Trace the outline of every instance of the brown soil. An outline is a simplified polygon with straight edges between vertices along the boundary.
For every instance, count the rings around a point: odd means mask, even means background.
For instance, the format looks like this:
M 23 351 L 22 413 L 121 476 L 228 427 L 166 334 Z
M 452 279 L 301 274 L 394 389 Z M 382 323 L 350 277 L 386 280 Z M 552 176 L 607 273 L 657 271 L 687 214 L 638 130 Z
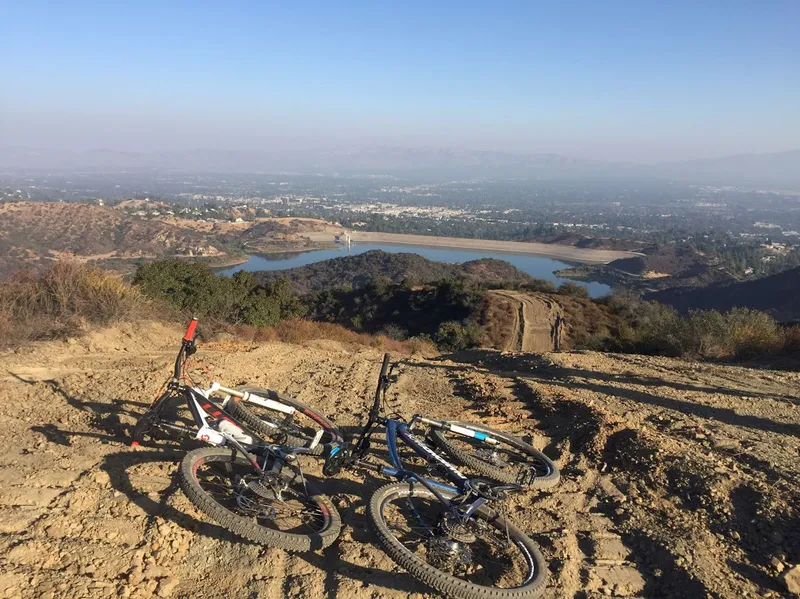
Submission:
M 560 464 L 563 482 L 550 492 L 521 494 L 510 501 L 510 516 L 540 544 L 551 568 L 547 598 L 646 597 L 788 597 L 780 574 L 800 560 L 800 491 L 796 479 L 800 448 L 800 374 L 701 364 L 658 358 L 578 352 L 543 356 L 476 350 L 436 360 L 409 357 L 390 396 L 391 412 L 476 420 L 530 437 Z M 177 447 L 131 449 L 126 443 L 130 425 L 157 393 L 168 372 L 181 331 L 163 325 L 142 323 L 108 330 L 68 343 L 45 343 L 0 355 L 0 397 L 6 407 L 0 455 L 0 503 L 4 508 L 0 541 L 0 597 L 172 597 L 419 598 L 435 595 L 387 559 L 365 525 L 365 500 L 383 480 L 363 473 L 348 473 L 320 482 L 338 506 L 345 524 L 342 537 L 325 552 L 294 555 L 240 541 L 196 512 L 175 485 L 175 468 L 183 452 Z M 294 394 L 351 428 L 363 418 L 379 367 L 380 351 L 331 341 L 245 345 L 232 340 L 200 345 L 197 379 L 264 385 Z M 308 457 L 307 467 L 313 477 L 319 470 Z
M 521 292 L 510 290 L 494 290 L 489 293 L 509 300 L 514 306 L 514 319 L 502 349 L 508 350 L 541 353 L 556 350 L 555 329 L 556 318 L 563 315 L 560 305 L 549 295 L 539 293 Z M 563 341 L 564 333 L 562 329 L 559 333 L 559 340 Z

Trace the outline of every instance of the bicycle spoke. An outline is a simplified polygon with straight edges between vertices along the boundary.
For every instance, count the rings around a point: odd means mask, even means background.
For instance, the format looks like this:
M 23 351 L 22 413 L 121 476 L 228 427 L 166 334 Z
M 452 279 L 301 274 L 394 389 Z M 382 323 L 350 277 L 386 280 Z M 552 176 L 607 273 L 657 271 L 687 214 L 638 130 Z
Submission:
M 403 497 L 385 504 L 383 514 L 384 520 L 394 536 L 407 550 L 432 566 L 451 575 L 471 583 L 498 588 L 512 588 L 524 584 L 528 579 L 532 567 L 529 559 L 516 543 L 510 542 L 504 526 L 498 527 L 474 516 L 462 522 L 433 497 Z
M 258 477 L 246 466 L 233 466 L 227 462 L 218 462 L 200 466 L 196 475 L 199 484 L 216 502 L 237 515 L 254 519 L 259 525 L 289 533 L 299 529 L 315 532 L 324 523 L 325 515 L 313 499 L 301 491 L 291 488 L 290 484 L 301 485 L 298 481 L 282 482 L 283 489 L 270 489 L 268 485 L 263 485 L 266 492 L 275 492 L 275 498 L 264 497 L 247 486 L 245 482 L 248 478 L 258 485 Z

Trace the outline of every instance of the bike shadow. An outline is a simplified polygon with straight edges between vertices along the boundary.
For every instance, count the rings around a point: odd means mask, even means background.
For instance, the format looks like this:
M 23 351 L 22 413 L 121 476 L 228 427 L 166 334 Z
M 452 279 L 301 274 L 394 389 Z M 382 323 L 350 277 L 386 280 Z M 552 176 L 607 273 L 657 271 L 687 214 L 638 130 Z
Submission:
M 44 385 L 63 399 L 69 406 L 78 411 L 89 415 L 91 427 L 99 431 L 96 435 L 66 431 L 62 431 L 52 423 L 44 423 L 40 426 L 30 427 L 32 431 L 42 433 L 51 443 L 68 446 L 72 443 L 68 440 L 70 436 L 95 436 L 103 441 L 125 436 L 129 427 L 122 422 L 121 416 L 132 418 L 138 417 L 141 404 L 124 398 L 113 398 L 108 402 L 88 400 L 77 396 L 69 392 L 57 381 L 52 379 L 36 380 L 29 380 L 12 373 L 13 377 L 19 381 L 28 385 Z
M 320 488 L 323 493 L 333 499 L 343 521 L 343 535 L 334 544 L 323 550 L 292 554 L 325 573 L 325 589 L 335 589 L 339 583 L 338 577 L 354 580 L 365 586 L 378 587 L 409 592 L 425 592 L 427 588 L 405 572 L 396 572 L 357 563 L 346 559 L 342 545 L 351 542 L 370 545 L 381 551 L 367 525 L 365 513 L 367 500 L 378 487 L 390 481 L 386 478 L 367 472 L 329 478 L 304 470 L 306 478 Z M 106 455 L 99 467 L 108 475 L 113 488 L 123 494 L 147 515 L 147 528 L 155 527 L 159 519 L 167 520 L 192 533 L 220 541 L 261 547 L 261 545 L 240 537 L 213 522 L 202 520 L 171 505 L 171 500 L 180 488 L 173 471 L 168 487 L 155 492 L 137 481 L 136 469 L 149 465 L 169 463 L 175 470 L 186 453 L 179 449 L 138 449 Z
M 187 531 L 201 534 L 217 540 L 233 541 L 237 538 L 230 532 L 218 525 L 202 521 L 170 505 L 170 500 L 180 489 L 174 471 L 171 475 L 169 484 L 165 489 L 154 492 L 141 483 L 137 484 L 135 480 L 136 476 L 130 471 L 144 465 L 166 463 L 172 464 L 176 470 L 186 452 L 179 449 L 167 448 L 168 449 L 138 450 L 107 454 L 99 466 L 108 476 L 113 488 L 126 496 L 129 501 L 141 509 L 147 516 L 147 529 L 160 518 L 171 521 Z

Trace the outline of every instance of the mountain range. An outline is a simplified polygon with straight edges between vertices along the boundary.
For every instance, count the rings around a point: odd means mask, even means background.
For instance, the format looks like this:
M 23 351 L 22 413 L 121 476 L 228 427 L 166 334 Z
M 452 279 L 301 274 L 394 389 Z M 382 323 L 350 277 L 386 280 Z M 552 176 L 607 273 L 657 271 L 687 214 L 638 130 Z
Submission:
M 580 159 L 552 153 L 526 153 L 468 150 L 449 148 L 412 148 L 376 146 L 319 151 L 288 151 L 283 148 L 248 151 L 201 149 L 178 152 L 128 152 L 106 149 L 73 152 L 0 146 L 0 169 L 92 169 L 96 170 L 149 169 L 224 172 L 274 172 L 411 175 L 524 177 L 549 179 L 598 177 L 611 178 L 659 178 L 700 184 L 800 188 L 800 150 L 758 154 L 744 154 L 710 159 L 669 162 L 652 165 Z

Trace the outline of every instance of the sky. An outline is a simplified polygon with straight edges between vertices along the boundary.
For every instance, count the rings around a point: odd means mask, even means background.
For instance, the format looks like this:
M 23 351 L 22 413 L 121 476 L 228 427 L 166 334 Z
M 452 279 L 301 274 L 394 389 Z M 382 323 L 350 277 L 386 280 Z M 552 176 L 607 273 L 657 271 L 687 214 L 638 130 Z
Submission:
M 378 145 L 559 153 L 580 158 L 649 162 L 788 150 L 800 148 L 800 2 L 796 0 L 593 1 L 534 2 L 413 2 L 176 2 L 49 2 L 0 0 L 0 145 L 65 150 L 104 148 L 129 151 L 180 151 L 198 148 L 241 150 L 284 147 L 293 151 Z

